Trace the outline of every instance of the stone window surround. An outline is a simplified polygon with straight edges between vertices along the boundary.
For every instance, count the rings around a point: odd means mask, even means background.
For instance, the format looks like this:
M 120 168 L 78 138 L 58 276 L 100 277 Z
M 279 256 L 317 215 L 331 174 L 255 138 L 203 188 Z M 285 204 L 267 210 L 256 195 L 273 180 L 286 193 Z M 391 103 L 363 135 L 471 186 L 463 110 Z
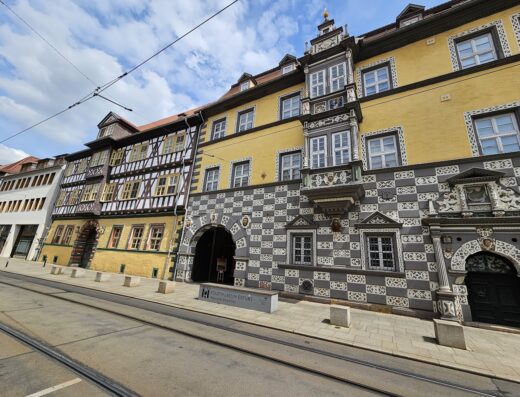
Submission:
M 227 120 L 227 116 L 223 116 L 223 117 L 216 119 L 212 122 L 210 134 L 210 140 L 219 139 L 225 137 L 228 125 Z M 225 122 L 225 127 L 222 135 L 218 138 L 215 138 L 214 136 L 216 123 L 217 124 L 222 122 Z
M 512 15 L 511 16 L 511 21 L 516 38 L 518 47 L 519 47 L 520 50 L 520 12 Z
M 286 93 L 282 95 L 278 96 L 277 105 L 277 110 L 276 108 L 277 113 L 275 119 L 280 121 L 283 120 L 282 115 L 282 101 L 289 98 L 293 96 L 299 95 L 300 97 L 300 116 L 302 113 L 301 99 L 303 96 L 303 89 L 302 89 Z
M 374 269 L 370 269 L 369 264 L 367 241 L 367 237 L 372 236 L 392 236 L 395 250 L 394 256 L 397 260 L 393 271 L 397 273 L 404 273 L 404 267 L 400 229 L 398 228 L 372 228 L 368 225 L 364 225 L 364 227 L 358 229 L 360 236 L 361 266 L 361 270 L 374 271 L 381 271 Z
M 287 244 L 286 257 L 286 264 L 292 264 L 292 244 L 293 244 L 292 240 L 293 235 L 312 235 L 312 252 L 311 265 L 304 265 L 310 268 L 317 267 L 317 249 L 316 236 L 317 234 L 315 229 L 303 228 L 302 229 L 296 228 L 291 228 L 286 231 Z
M 390 90 L 399 86 L 396 68 L 396 62 L 394 56 L 389 57 L 380 59 L 376 61 L 362 66 L 356 69 L 356 86 L 358 99 L 364 97 L 364 93 L 363 72 L 368 71 L 375 69 L 379 66 L 385 66 L 385 64 L 389 64 L 389 77 L 391 84 Z
M 371 72 L 376 71 L 380 69 L 386 68 L 387 69 L 388 77 L 389 88 L 385 91 L 388 91 L 394 88 L 393 80 L 391 70 L 391 66 L 389 61 L 375 65 L 375 66 L 363 68 L 362 72 L 361 73 L 361 90 L 362 94 L 366 97 L 366 96 L 375 95 L 381 92 L 386 92 L 384 91 L 380 91 L 376 93 L 368 95 L 365 94 L 365 80 L 364 78 L 365 74 Z
M 456 42 L 463 38 L 463 37 L 473 35 L 479 32 L 486 33 L 491 29 L 494 40 L 493 41 L 496 47 L 499 43 L 501 48 L 495 48 L 497 55 L 501 52 L 502 57 L 507 57 L 512 55 L 510 49 L 504 29 L 502 20 L 497 20 L 455 34 L 448 37 L 448 45 L 453 71 L 461 70 L 461 68 L 456 47 Z
M 206 189 L 206 179 L 207 171 L 211 169 L 218 169 L 217 191 L 221 176 L 221 165 L 222 164 L 218 163 L 216 164 L 212 164 L 205 166 L 203 170 L 202 171 L 203 179 L 201 188 L 201 192 L 206 192 L 205 187 Z M 215 191 L 211 191 L 207 193 L 210 193 Z
M 295 148 L 291 148 L 280 150 L 278 150 L 276 154 L 275 169 L 275 182 L 279 182 L 282 180 L 281 177 L 281 161 L 280 163 L 281 158 L 284 154 L 288 154 L 298 152 L 300 152 L 301 158 L 301 169 L 303 166 L 303 147 L 293 147 Z M 290 181 L 285 181 L 288 182 L 292 182 Z
M 398 166 L 403 166 L 408 164 L 407 158 L 406 147 L 404 137 L 403 128 L 400 126 L 393 127 L 381 130 L 361 133 L 361 144 L 362 154 L 363 170 L 369 170 L 368 161 L 368 152 L 367 147 L 368 143 L 367 140 L 371 138 L 375 138 L 382 137 L 386 135 L 395 134 L 396 136 L 397 149 L 399 157 L 400 163 Z
M 246 157 L 248 158 L 243 158 L 231 161 L 229 165 L 228 187 L 233 189 L 233 181 L 234 167 L 235 165 L 240 163 L 249 162 L 249 172 L 247 186 L 245 187 L 250 187 L 251 185 L 251 179 L 253 167 L 253 158 L 251 157 Z M 244 186 L 240 187 L 244 189 Z M 220 173 L 219 175 L 219 180 L 220 178 Z
M 246 106 L 236 112 L 236 120 L 235 133 L 238 134 L 243 133 L 251 129 L 255 128 L 256 114 L 256 105 L 252 105 L 254 106 Z M 240 117 L 242 114 L 249 113 L 249 112 L 253 112 L 253 117 L 252 126 L 250 129 L 242 130 L 244 131 L 239 131 L 240 121 Z
M 520 101 L 516 101 L 510 103 L 469 111 L 464 113 L 464 120 L 473 157 L 477 157 L 482 156 L 480 148 L 479 140 L 474 122 L 474 119 L 480 116 L 485 117 L 500 113 L 507 113 L 508 110 L 516 113 L 520 107 Z M 517 122 L 520 122 L 517 115 Z

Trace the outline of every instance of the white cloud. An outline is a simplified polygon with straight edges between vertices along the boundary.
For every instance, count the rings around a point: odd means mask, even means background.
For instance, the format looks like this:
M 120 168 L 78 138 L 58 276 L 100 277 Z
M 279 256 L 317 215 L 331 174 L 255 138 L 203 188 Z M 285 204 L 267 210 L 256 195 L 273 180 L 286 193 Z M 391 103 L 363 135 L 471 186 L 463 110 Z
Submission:
M 28 154 L 21 150 L 6 146 L 2 144 L 0 144 L 0 165 L 6 165 L 17 161 L 29 156 Z

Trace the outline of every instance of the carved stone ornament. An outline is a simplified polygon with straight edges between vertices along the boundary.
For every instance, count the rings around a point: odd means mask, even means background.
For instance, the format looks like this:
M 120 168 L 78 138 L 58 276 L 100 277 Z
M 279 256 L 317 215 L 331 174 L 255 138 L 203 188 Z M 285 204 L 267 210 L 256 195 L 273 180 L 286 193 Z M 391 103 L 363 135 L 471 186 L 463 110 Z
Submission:
M 244 215 L 241 220 L 241 225 L 245 228 L 246 228 L 250 225 L 251 221 L 250 217 L 248 215 Z
M 482 227 L 476 229 L 479 236 L 484 238 L 485 237 L 491 237 L 493 234 L 493 229 L 491 228 Z
M 210 221 L 212 224 L 216 223 L 218 216 L 218 214 L 214 212 L 210 214 Z
M 331 222 L 331 228 L 333 232 L 340 232 L 342 229 L 341 220 L 338 218 L 333 218 Z
M 461 204 L 460 200 L 459 195 L 456 189 L 452 189 L 449 193 L 445 193 L 443 196 L 443 200 L 438 201 L 439 208 L 438 212 L 461 212 Z
M 319 128 L 333 124 L 341 122 L 348 121 L 350 115 L 346 114 L 340 114 L 335 116 L 310 122 L 307 124 L 308 129 L 312 129 Z
M 192 218 L 191 217 L 187 217 L 185 221 L 185 226 L 188 228 L 192 226 L 193 222 Z
M 453 301 L 445 300 L 441 300 L 439 303 L 439 307 L 441 314 L 445 317 L 456 317 L 455 306 Z
M 453 255 L 453 251 L 452 250 L 447 248 L 443 252 L 444 256 L 446 259 L 450 259 Z
M 483 237 L 485 238 L 479 238 L 479 243 L 482 249 L 482 250 L 489 251 L 493 251 L 495 247 L 495 240 L 491 238 Z

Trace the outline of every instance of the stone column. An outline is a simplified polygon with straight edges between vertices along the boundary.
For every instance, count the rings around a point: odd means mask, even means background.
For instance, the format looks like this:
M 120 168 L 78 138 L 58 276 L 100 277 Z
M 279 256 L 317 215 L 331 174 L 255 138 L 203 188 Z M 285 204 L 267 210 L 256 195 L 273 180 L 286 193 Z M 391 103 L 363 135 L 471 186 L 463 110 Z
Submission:
M 444 259 L 440 235 L 440 227 L 430 226 L 430 233 L 432 237 L 436 260 L 437 266 L 437 271 L 439 282 L 439 289 L 437 293 L 438 308 L 441 315 L 441 318 L 445 320 L 458 321 L 457 314 L 456 316 L 455 302 L 456 294 L 453 293 L 450 287 L 446 265 Z
M 351 112 L 350 119 L 350 125 L 352 140 L 352 161 L 358 161 L 359 159 L 358 135 L 358 125 L 355 114 L 353 115 Z

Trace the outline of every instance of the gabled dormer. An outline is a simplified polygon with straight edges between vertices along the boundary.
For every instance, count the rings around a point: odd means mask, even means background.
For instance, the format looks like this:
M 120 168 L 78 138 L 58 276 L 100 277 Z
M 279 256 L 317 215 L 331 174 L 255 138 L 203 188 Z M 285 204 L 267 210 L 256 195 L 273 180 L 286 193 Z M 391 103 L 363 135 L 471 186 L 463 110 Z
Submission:
M 256 86 L 257 82 L 256 81 L 252 75 L 248 73 L 243 73 L 241 77 L 238 79 L 237 84 L 238 84 L 240 88 L 240 92 L 244 91 L 255 86 Z
M 421 5 L 413 4 L 408 4 L 403 10 L 396 18 L 396 26 L 399 28 L 408 26 L 419 21 L 423 19 L 425 7 Z
M 138 131 L 137 127 L 130 123 L 126 120 L 117 114 L 113 112 L 109 112 L 101 121 L 97 126 L 99 130 L 97 137 L 97 139 L 107 138 L 110 137 L 114 139 L 118 139 L 123 137 L 134 133 Z
M 292 55 L 288 54 L 286 54 L 279 63 L 280 71 L 281 69 L 282 74 L 286 74 L 296 70 L 297 67 L 299 63 L 296 57 Z
M 336 27 L 334 23 L 334 19 L 328 19 L 329 15 L 328 11 L 326 9 L 323 14 L 324 19 L 322 23 L 317 26 L 318 30 L 318 34 L 315 38 L 310 41 L 311 46 L 309 49 L 306 42 L 306 47 L 305 52 L 314 55 L 321 52 L 336 46 L 341 43 L 342 40 L 348 36 L 346 30 L 344 31 L 343 27 Z

